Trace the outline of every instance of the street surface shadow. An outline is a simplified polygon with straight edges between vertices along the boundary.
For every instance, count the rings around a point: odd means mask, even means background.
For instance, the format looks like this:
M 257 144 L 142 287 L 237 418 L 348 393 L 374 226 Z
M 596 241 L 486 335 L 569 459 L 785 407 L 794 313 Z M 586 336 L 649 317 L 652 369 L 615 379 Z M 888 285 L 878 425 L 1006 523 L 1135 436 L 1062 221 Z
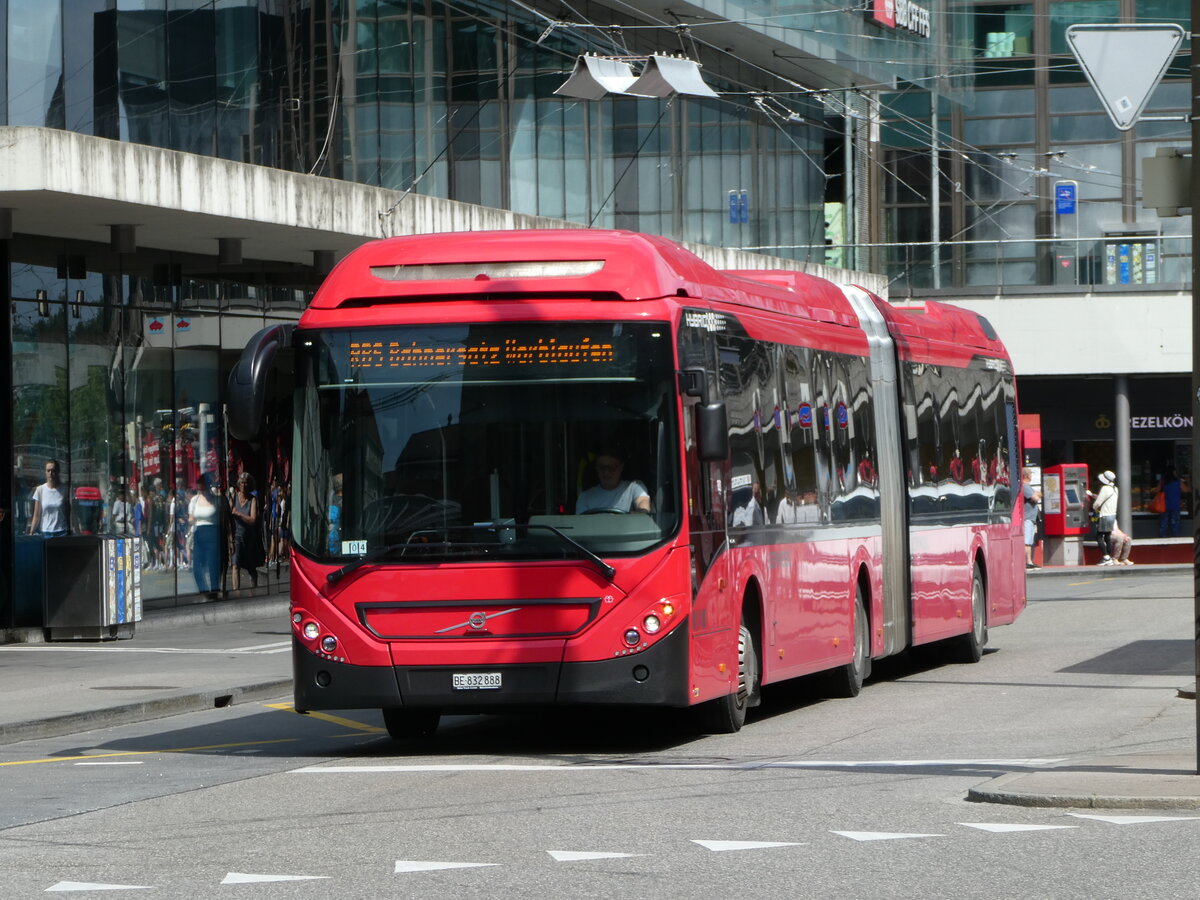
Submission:
M 1154 675 L 1187 676 L 1195 673 L 1195 645 L 1191 639 L 1157 639 L 1135 641 L 1057 671 L 1061 673 L 1116 675 Z
M 282 708 L 225 717 L 215 710 L 210 722 L 183 728 L 169 728 L 170 719 L 159 720 L 163 727 L 150 734 L 87 745 L 86 752 L 178 753 L 216 756 L 254 754 L 259 758 L 293 759 L 299 762 L 321 759 L 389 759 L 413 756 L 440 758 L 500 755 L 542 761 L 558 759 L 578 764 L 590 761 L 614 762 L 624 757 L 679 751 L 660 763 L 721 762 L 726 758 L 707 752 L 688 754 L 686 748 L 711 736 L 702 726 L 698 709 L 581 707 L 565 709 L 539 709 L 483 715 L 445 715 L 432 738 L 393 740 L 385 733 L 379 709 L 341 710 L 303 716 Z M 763 687 L 761 705 L 748 711 L 747 726 L 824 702 L 835 702 L 827 672 Z M 874 663 L 868 683 L 904 678 L 946 666 L 945 649 L 931 644 Z M 66 748 L 55 755 L 68 756 L 82 751 Z M 246 704 L 229 708 L 243 713 Z

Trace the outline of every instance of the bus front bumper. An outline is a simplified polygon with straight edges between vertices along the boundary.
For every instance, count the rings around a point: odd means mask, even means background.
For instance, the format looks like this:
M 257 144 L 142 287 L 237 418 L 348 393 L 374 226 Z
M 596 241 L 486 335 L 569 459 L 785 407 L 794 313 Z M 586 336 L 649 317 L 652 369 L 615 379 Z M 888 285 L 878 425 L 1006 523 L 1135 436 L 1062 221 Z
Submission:
M 688 623 L 686 618 L 668 635 L 643 652 L 602 661 L 481 666 L 364 667 L 318 658 L 294 638 L 293 653 L 295 708 L 299 711 L 331 709 L 381 708 L 436 708 L 466 713 L 496 711 L 508 708 L 582 704 L 688 706 Z M 502 686 L 495 690 L 457 690 L 452 687 L 453 674 L 500 673 Z

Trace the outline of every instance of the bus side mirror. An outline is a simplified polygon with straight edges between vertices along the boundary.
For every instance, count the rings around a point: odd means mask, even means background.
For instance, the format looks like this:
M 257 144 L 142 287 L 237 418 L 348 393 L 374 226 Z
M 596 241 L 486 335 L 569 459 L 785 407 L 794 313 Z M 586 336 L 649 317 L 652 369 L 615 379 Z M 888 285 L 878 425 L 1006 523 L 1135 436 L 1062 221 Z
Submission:
M 278 324 L 262 329 L 251 338 L 229 376 L 226 420 L 229 432 L 235 439 L 249 442 L 257 438 L 261 429 L 266 399 L 267 382 L 279 350 L 290 347 L 295 326 L 291 324 Z
M 697 405 L 696 412 L 698 454 L 702 462 L 718 462 L 726 459 L 729 454 L 728 428 L 726 406 L 722 403 Z

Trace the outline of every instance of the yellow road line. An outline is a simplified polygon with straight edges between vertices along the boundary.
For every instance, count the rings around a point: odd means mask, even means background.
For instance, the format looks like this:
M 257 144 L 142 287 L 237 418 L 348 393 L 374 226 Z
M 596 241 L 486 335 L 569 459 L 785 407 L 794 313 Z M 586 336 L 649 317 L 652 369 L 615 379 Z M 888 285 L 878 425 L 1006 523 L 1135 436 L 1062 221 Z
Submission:
M 73 761 L 102 759 L 120 757 L 153 755 L 168 753 L 182 753 L 235 748 L 292 742 L 297 742 L 299 738 L 274 739 L 178 748 L 138 751 L 119 751 L 101 754 L 92 754 L 0 762 L 0 767 Z M 310 717 L 352 729 L 355 733 L 351 735 L 338 735 L 339 737 L 360 736 L 364 733 L 375 734 L 386 733 L 386 729 L 319 712 L 309 712 Z M 267 709 L 290 710 L 294 708 L 292 703 L 263 704 Z
M 308 711 L 307 716 L 349 728 L 359 732 L 377 734 L 386 733 L 386 729 L 377 726 L 373 726 L 345 718 L 320 712 Z M 270 708 L 282 710 L 294 709 L 293 703 L 278 703 L 276 704 L 264 704 Z
M 4 762 L 0 762 L 0 767 L 33 764 L 40 764 L 70 761 L 103 759 L 107 758 L 193 752 L 291 742 L 295 742 L 299 738 L 284 738 L 189 747 L 139 751 L 124 751 L 100 754 L 90 754 Z

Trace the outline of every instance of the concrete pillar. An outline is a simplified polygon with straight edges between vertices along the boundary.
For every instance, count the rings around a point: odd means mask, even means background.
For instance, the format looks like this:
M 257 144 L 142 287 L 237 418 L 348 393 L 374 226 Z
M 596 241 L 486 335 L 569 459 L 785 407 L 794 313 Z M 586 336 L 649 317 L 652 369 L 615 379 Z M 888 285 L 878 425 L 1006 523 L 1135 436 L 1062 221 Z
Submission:
M 1119 500 L 1117 521 L 1121 530 L 1132 536 L 1131 497 L 1131 429 L 1128 375 L 1114 375 L 1114 429 L 1117 484 L 1119 491 Z

